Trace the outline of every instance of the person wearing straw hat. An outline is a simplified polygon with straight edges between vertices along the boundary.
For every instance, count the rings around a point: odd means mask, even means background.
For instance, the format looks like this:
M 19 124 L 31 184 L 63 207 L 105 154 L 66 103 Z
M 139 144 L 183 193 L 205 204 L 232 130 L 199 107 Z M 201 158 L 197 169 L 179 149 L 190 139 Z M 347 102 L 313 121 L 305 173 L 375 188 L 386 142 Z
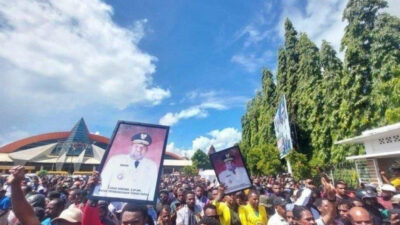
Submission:
M 81 225 L 82 219 L 82 211 L 77 208 L 70 207 L 61 212 L 61 213 L 58 217 L 53 219 L 52 222 L 53 223 L 59 225 Z
M 142 132 L 143 133 L 138 133 L 132 136 L 131 141 L 131 148 L 129 154 L 120 154 L 112 156 L 106 164 L 101 173 L 101 187 L 97 186 L 94 193 L 97 193 L 102 196 L 118 198 L 130 198 L 140 200 L 148 200 L 152 201 L 154 198 L 157 180 L 158 167 L 155 162 L 146 157 L 149 147 L 152 143 L 152 139 L 150 135 Z
M 400 209 L 400 194 L 398 194 L 394 195 L 391 199 L 391 201 L 393 208 L 395 208 Z
M 226 186 L 227 190 L 226 191 L 227 193 L 231 193 L 233 191 L 240 190 L 244 186 L 245 186 L 249 183 L 250 183 L 247 173 L 244 167 L 237 167 L 235 164 L 235 160 L 234 156 L 229 153 L 227 153 L 223 155 L 223 160 L 225 168 L 218 176 L 221 183 Z
M 396 188 L 393 186 L 389 184 L 383 184 L 380 189 L 381 191 L 381 193 L 379 197 L 377 197 L 377 199 L 378 203 L 382 205 L 385 209 L 389 210 L 393 208 L 393 206 L 391 200 L 391 199 L 396 192 Z

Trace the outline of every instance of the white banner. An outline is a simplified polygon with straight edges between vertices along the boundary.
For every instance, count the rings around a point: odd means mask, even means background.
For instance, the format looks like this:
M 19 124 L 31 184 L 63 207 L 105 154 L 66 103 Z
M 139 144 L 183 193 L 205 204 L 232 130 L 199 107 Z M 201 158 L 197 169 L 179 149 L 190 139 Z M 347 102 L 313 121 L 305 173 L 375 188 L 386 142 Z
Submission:
M 282 158 L 284 157 L 292 150 L 293 146 L 291 137 L 291 133 L 290 129 L 285 96 L 284 95 L 278 106 L 277 112 L 274 119 L 275 134 L 276 134 L 278 150 L 280 151 L 280 157 Z

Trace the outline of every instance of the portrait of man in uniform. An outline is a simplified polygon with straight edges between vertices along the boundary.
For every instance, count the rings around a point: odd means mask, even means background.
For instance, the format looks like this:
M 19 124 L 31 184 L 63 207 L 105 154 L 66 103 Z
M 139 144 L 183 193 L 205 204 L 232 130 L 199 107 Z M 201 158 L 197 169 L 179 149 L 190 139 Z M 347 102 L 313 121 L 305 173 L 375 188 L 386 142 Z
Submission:
M 251 187 L 251 182 L 244 163 L 240 153 L 239 149 L 236 145 L 235 147 L 230 148 L 210 155 L 211 162 L 217 175 L 219 182 L 226 187 L 226 193 L 230 193 L 245 189 Z
M 127 199 L 139 201 L 154 202 L 158 178 L 161 167 L 162 159 L 165 149 L 165 145 L 168 129 L 153 125 L 158 127 L 146 127 L 135 125 L 122 124 L 118 129 L 107 156 L 105 154 L 106 159 L 100 173 L 101 180 L 99 185 L 96 186 L 93 192 L 93 197 L 99 197 L 115 199 Z

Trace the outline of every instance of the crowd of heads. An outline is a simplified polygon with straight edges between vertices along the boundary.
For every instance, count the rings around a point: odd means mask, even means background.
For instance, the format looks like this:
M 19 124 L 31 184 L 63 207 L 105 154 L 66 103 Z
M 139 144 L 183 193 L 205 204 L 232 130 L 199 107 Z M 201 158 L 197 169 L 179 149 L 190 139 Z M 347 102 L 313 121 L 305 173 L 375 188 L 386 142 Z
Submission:
M 208 180 L 199 176 L 188 176 L 177 173 L 161 176 L 156 205 L 143 205 L 119 202 L 96 201 L 88 198 L 88 194 L 96 181 L 96 175 L 90 176 L 67 176 L 55 175 L 29 178 L 21 177 L 22 167 L 12 171 L 10 177 L 3 177 L 0 181 L 0 224 L 16 225 L 20 224 L 69 225 L 116 225 L 120 224 L 127 225 L 240 225 L 271 225 L 275 224 L 302 225 L 322 224 L 329 225 L 373 224 L 378 225 L 383 224 L 400 225 L 400 196 L 396 187 L 390 184 L 383 184 L 382 186 L 362 185 L 358 188 L 350 189 L 344 181 L 331 181 L 325 175 L 321 179 L 321 184 L 317 185 L 313 179 L 307 179 L 296 181 L 288 174 L 283 174 L 275 176 L 255 176 L 251 178 L 253 184 L 252 188 L 232 193 L 225 193 L 225 187 L 214 180 Z M 256 222 L 247 214 L 251 211 L 261 220 Z M 265 209 L 265 217 L 260 216 Z M 27 206 L 23 205 L 26 200 Z M 20 191 L 21 196 L 17 195 Z

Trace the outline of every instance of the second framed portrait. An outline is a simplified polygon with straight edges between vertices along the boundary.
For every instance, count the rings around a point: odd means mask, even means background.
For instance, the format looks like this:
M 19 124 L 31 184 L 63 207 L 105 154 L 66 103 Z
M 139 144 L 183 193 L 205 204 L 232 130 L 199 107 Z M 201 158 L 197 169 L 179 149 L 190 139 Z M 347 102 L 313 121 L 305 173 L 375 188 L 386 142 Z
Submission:
M 251 181 L 241 154 L 239 148 L 240 147 L 235 146 L 230 148 L 214 153 L 210 155 L 210 160 L 218 179 L 219 183 L 224 185 L 226 188 L 226 192 L 227 194 L 231 193 L 245 189 L 250 188 L 252 185 Z

